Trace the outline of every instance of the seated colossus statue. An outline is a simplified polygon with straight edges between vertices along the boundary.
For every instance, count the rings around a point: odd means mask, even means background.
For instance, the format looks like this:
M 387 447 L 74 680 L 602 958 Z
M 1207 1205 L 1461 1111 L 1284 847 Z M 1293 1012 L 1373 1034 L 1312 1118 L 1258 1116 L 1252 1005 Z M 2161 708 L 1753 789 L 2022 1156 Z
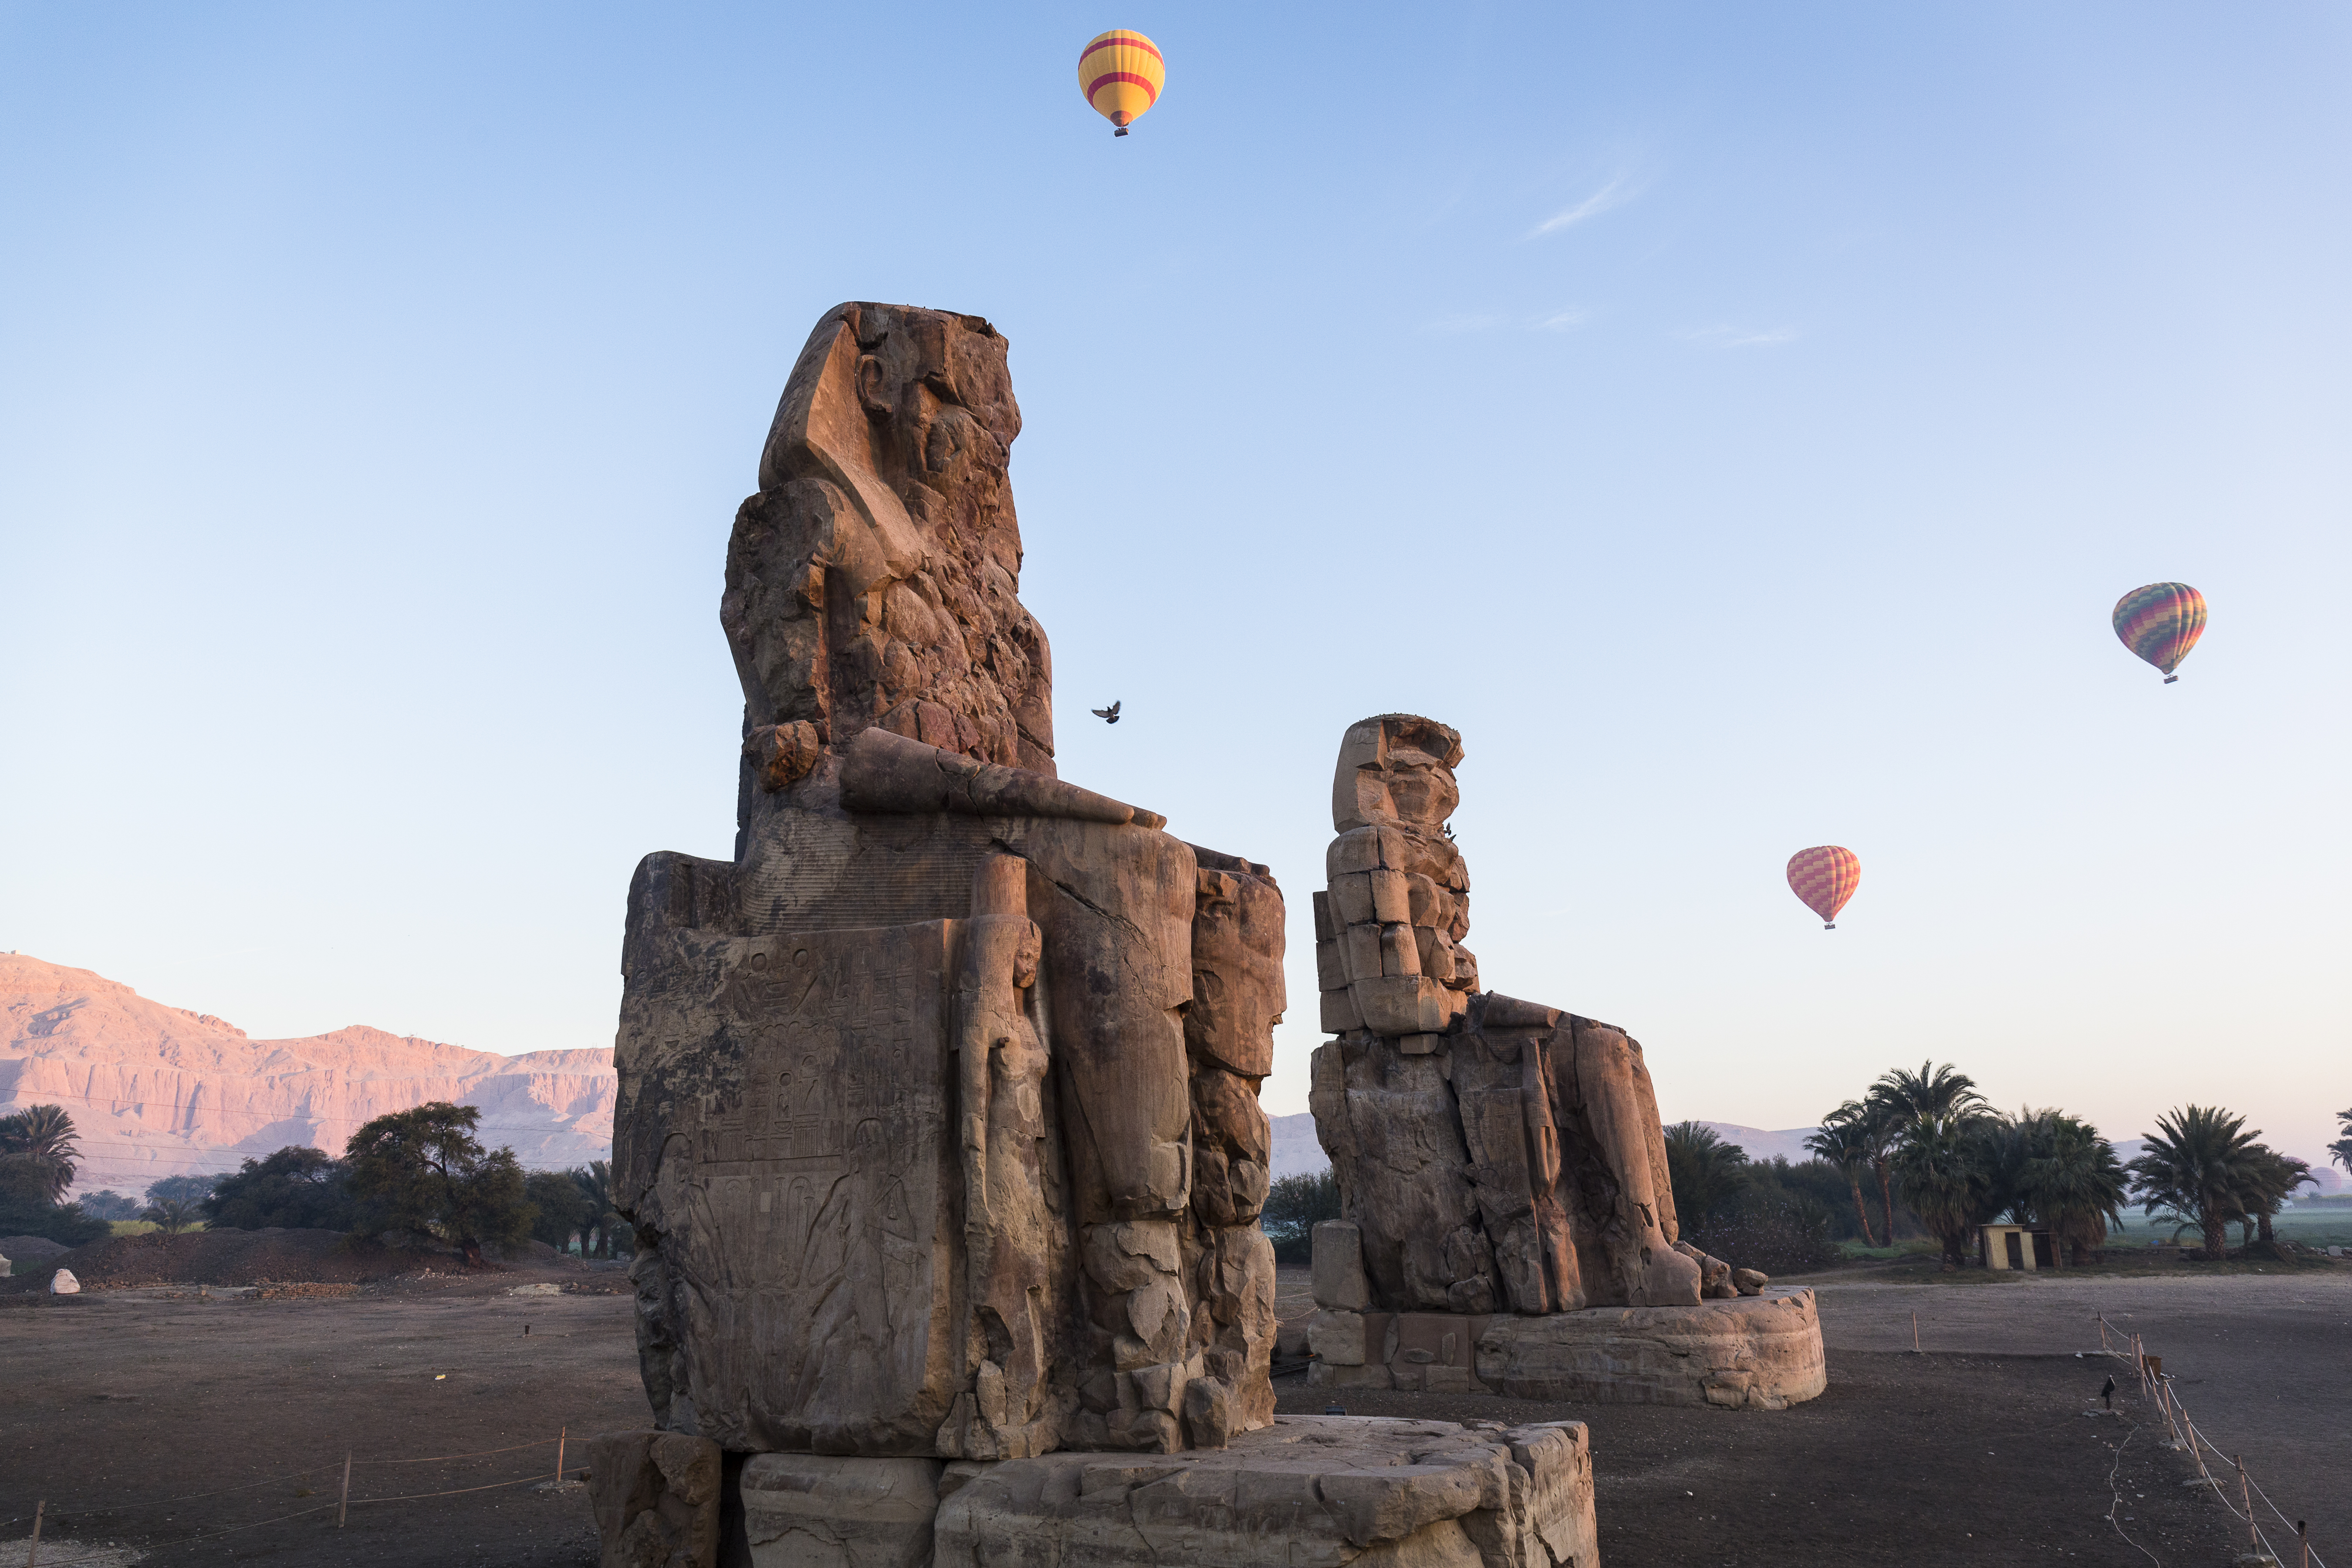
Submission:
M 1480 988 L 1476 960 L 1461 943 L 1469 930 L 1466 864 L 1444 826 L 1460 800 L 1454 768 L 1464 753 L 1454 730 L 1417 715 L 1385 715 L 1355 723 L 1343 738 L 1335 777 L 1327 891 L 1314 896 L 1323 1028 L 1338 1037 L 1315 1053 L 1311 1109 L 1360 1242 L 1371 1309 L 1400 1312 L 1552 1314 L 1601 1306 L 1673 1306 L 1732 1293 L 1727 1267 L 1680 1243 L 1655 1094 L 1638 1044 L 1618 1027 Z
M 651 854 L 632 880 L 624 953 L 614 1184 L 639 1240 L 635 1279 L 641 1370 L 658 1426 L 737 1451 L 995 1459 L 1076 1448 L 1213 1447 L 1271 1419 L 1272 1251 L 1255 1224 L 1267 1190 L 1268 1127 L 1256 1100 L 1282 1003 L 1283 900 L 1265 867 L 1181 843 L 1158 817 L 1056 777 L 1047 639 L 1016 596 L 1023 555 L 1007 468 L 1019 422 L 1002 336 L 980 318 L 876 303 L 842 305 L 820 320 L 793 372 L 730 543 L 720 616 L 746 700 L 734 858 Z

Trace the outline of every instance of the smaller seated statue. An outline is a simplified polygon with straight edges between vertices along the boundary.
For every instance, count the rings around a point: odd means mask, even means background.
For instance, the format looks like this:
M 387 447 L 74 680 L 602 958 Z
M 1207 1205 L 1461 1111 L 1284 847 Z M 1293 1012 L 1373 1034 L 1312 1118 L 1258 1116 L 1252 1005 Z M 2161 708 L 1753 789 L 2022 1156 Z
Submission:
M 1464 753 L 1456 731 L 1419 715 L 1381 715 L 1351 726 L 1342 743 L 1334 784 L 1334 838 L 1327 856 L 1328 891 L 1314 898 L 1323 1028 L 1339 1037 L 1315 1052 L 1311 1107 L 1360 1242 L 1370 1308 L 1393 1312 L 1553 1314 L 1592 1307 L 1696 1305 L 1722 1266 L 1680 1245 L 1658 1109 L 1640 1045 L 1618 1027 L 1478 988 L 1477 961 L 1467 948 L 1469 879 L 1445 826 L 1460 798 L 1453 770 Z

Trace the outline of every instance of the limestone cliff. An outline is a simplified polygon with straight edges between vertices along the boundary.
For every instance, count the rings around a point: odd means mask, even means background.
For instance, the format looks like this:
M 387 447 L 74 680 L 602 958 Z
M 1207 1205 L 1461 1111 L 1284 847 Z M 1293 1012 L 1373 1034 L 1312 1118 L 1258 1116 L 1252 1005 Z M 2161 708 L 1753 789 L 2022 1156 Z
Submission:
M 421 1103 L 445 1100 L 481 1107 L 483 1142 L 513 1148 L 526 1167 L 570 1166 L 606 1157 L 611 1142 L 615 1081 L 610 1049 L 543 1051 L 508 1057 L 356 1026 L 302 1039 L 256 1040 L 221 1018 L 153 1002 L 117 981 L 21 954 L 0 954 L 0 1115 L 37 1103 L 62 1104 L 74 1119 L 84 1157 L 77 1190 L 111 1189 L 132 1194 L 164 1174 L 226 1170 L 288 1144 L 310 1144 L 335 1152 L 367 1119 Z

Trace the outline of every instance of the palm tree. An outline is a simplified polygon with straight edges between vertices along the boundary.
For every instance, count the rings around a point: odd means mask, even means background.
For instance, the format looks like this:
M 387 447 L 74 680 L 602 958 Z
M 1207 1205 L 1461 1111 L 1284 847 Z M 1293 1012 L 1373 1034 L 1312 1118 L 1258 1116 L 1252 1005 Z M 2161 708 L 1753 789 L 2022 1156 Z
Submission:
M 71 1117 L 58 1105 L 36 1105 L 0 1120 L 0 1155 L 18 1155 L 32 1161 L 40 1171 L 50 1204 L 60 1204 L 72 1184 L 80 1153 Z
M 2217 1261 L 2227 1256 L 2227 1223 L 2246 1211 L 2244 1202 L 2258 1174 L 2257 1133 L 2245 1131 L 2242 1117 L 2231 1115 L 2224 1108 L 2190 1105 L 2158 1118 L 2157 1133 L 2143 1133 L 2145 1150 L 2127 1168 L 2145 1213 L 2153 1216 L 2160 1208 L 2179 1215 L 2201 1231 L 2203 1258 Z
M 2053 1232 L 2054 1256 L 2063 1260 L 2068 1248 L 2078 1264 L 2105 1241 L 2111 1225 L 2119 1225 L 2127 1190 L 2127 1175 L 2112 1145 L 2086 1123 L 2055 1110 L 2037 1113 L 2017 1183 L 2018 1197 L 2033 1219 Z
M 1868 1114 L 1862 1103 L 1849 1100 L 1823 1118 L 1821 1126 L 1803 1142 L 1807 1149 L 1846 1173 L 1865 1246 L 1874 1247 L 1879 1244 L 1873 1237 L 1860 1181 L 1862 1171 L 1870 1166 L 1880 1150 L 1867 1125 Z
M 1736 1196 L 1743 1184 L 1744 1149 L 1723 1142 L 1712 1129 L 1696 1121 L 1687 1121 L 1664 1128 L 1666 1153 L 1677 1219 L 1685 1230 L 1702 1229 L 1709 1215 Z
M 1924 1060 L 1916 1074 L 1906 1068 L 1889 1069 L 1868 1089 L 1864 1101 L 1882 1149 L 1875 1163 L 1880 1177 L 1887 1235 L 1893 1239 L 1893 1187 L 1899 1183 L 1904 1147 L 1918 1128 L 1942 1129 L 1944 1124 L 1969 1124 L 1990 1110 L 1988 1103 L 1977 1090 L 1972 1079 L 1948 1064 L 1935 1065 Z M 1928 1228 L 1946 1241 L 1947 1260 L 1957 1260 L 1951 1238 L 1930 1224 Z
M 1906 1203 L 1941 1243 L 1946 1270 L 1956 1269 L 1965 1262 L 1967 1242 L 1976 1227 L 2000 1210 L 1993 1201 L 1988 1172 L 1991 1161 L 1983 1118 L 1964 1114 L 1924 1117 L 1906 1127 L 1893 1157 L 1895 1180 Z
M 2282 1154 L 2263 1145 L 2256 1145 L 2243 1205 L 2256 1226 L 2259 1241 L 2275 1243 L 2273 1221 L 2294 1189 L 2304 1184 L 2318 1185 L 2308 1163 L 2295 1157 Z
M 616 1210 L 611 1184 L 609 1162 L 597 1161 L 583 1169 L 576 1168 L 570 1174 L 590 1200 L 592 1216 L 587 1232 L 583 1235 L 583 1255 L 604 1258 L 611 1257 L 611 1244 L 615 1226 L 627 1222 Z M 592 1233 L 593 1240 L 593 1252 L 590 1244 Z
M 2339 1122 L 2339 1131 L 2343 1136 L 2327 1146 L 2331 1161 L 2344 1167 L 2347 1173 L 2352 1173 L 2352 1108 L 2336 1113 Z
M 1868 1091 L 1869 1100 L 1885 1108 L 1897 1123 L 1928 1122 L 1987 1113 L 1991 1110 L 1969 1076 L 1958 1072 L 1948 1064 L 1933 1066 L 1924 1061 L 1916 1074 L 1906 1068 L 1892 1069 L 1879 1078 Z
M 142 1217 L 156 1224 L 164 1234 L 175 1236 L 189 1228 L 201 1218 L 201 1211 L 198 1205 L 181 1199 L 163 1199 L 155 1203 L 144 1211 Z

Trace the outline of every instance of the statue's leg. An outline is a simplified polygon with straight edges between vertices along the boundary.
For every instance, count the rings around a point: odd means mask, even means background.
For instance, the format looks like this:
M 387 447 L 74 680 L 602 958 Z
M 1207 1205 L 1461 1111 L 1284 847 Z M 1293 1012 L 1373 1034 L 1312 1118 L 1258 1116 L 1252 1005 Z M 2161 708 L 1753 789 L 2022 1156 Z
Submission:
M 1621 1031 L 1580 1018 L 1571 1020 L 1573 1068 L 1587 1135 L 1615 1184 L 1612 1213 L 1600 1217 L 1610 1265 L 1628 1305 L 1695 1304 L 1699 1299 L 1699 1267 L 1673 1247 L 1670 1184 L 1652 1163 L 1651 1142 L 1659 1118 L 1646 1072 L 1641 1068 L 1639 1050 Z

